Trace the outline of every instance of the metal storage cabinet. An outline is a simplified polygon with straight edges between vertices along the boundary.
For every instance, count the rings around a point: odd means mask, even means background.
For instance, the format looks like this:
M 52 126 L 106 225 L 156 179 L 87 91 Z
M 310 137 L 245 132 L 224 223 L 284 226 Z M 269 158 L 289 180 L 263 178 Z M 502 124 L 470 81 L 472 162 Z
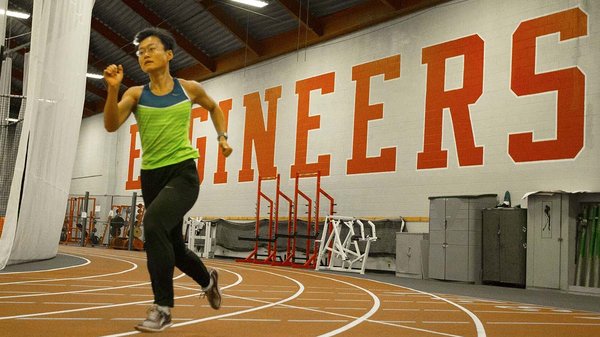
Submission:
M 527 254 L 526 250 L 527 232 L 527 210 L 518 208 L 500 208 L 496 209 L 484 209 L 482 215 L 483 219 L 482 240 L 482 282 L 497 282 L 513 284 L 524 287 L 526 278 L 526 258 Z
M 437 279 L 462 281 L 479 283 L 481 279 L 481 247 L 482 209 L 491 208 L 497 206 L 497 194 L 486 194 L 484 195 L 446 196 L 430 197 L 429 226 L 430 232 L 429 277 Z
M 416 233 L 396 232 L 396 276 L 401 277 L 419 278 L 420 279 L 427 278 L 428 249 L 429 245 L 429 234 L 425 233 Z

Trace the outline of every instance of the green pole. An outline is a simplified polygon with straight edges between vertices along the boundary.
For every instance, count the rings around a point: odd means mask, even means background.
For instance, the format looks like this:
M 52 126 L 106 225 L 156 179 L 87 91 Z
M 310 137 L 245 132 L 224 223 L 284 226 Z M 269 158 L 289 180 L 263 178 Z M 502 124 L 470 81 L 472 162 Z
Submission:
M 597 205 L 595 211 L 596 209 L 595 216 L 594 229 L 593 236 L 595 240 L 593 247 L 594 251 L 593 250 L 593 255 L 596 257 L 600 257 L 600 205 Z
M 596 215 L 598 211 L 598 205 L 593 205 L 588 213 L 588 224 L 587 228 L 588 236 L 587 243 L 588 248 L 586 252 L 586 262 L 585 279 L 584 286 L 589 287 L 591 279 L 592 273 L 592 256 L 594 248 L 595 238 L 595 221 Z
M 594 267 L 593 284 L 594 287 L 598 287 L 600 282 L 599 277 L 600 279 L 600 205 L 597 205 L 595 217 L 594 235 L 595 235 L 594 251 L 593 264 Z
M 588 206 L 584 204 L 583 208 L 582 215 L 580 219 L 578 231 L 579 235 L 579 252 L 576 267 L 576 272 L 575 285 L 581 285 L 582 276 L 582 272 L 584 264 L 584 260 L 586 253 L 586 240 L 587 234 L 586 236 L 588 221 Z

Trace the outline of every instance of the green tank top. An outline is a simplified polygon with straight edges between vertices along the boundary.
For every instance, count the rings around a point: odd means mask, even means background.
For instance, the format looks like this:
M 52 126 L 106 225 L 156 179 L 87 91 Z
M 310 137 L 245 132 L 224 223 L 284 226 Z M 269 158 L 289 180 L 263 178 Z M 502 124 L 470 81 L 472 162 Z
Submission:
M 142 169 L 149 170 L 179 163 L 188 159 L 195 159 L 199 157 L 198 151 L 191 146 L 189 135 L 192 103 L 180 84 L 178 79 L 174 78 L 174 88 L 169 94 L 161 96 L 154 95 L 151 91 L 148 84 L 144 85 L 143 90 L 134 113 L 137 122 L 141 140 L 142 150 Z

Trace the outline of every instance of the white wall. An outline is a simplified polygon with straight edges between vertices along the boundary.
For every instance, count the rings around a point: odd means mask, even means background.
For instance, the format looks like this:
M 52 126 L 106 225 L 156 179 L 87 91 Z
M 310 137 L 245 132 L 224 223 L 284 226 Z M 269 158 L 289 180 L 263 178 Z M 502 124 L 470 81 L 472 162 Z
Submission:
M 70 191 L 71 194 L 83 194 L 86 190 L 92 194 L 101 195 L 114 193 L 114 173 L 116 169 L 116 144 L 117 133 L 107 133 L 103 127 L 103 116 L 99 114 L 94 116 L 82 119 L 82 121 L 77 149 L 76 163 L 74 167 Z
M 242 166 L 245 119 L 244 96 L 256 92 L 260 94 L 265 122 L 268 108 L 265 98 L 265 90 L 281 86 L 281 96 L 278 101 L 274 159 L 277 170 L 282 176 L 282 190 L 291 196 L 294 182 L 290 177 L 290 167 L 295 160 L 298 105 L 297 82 L 315 76 L 335 72 L 334 91 L 323 96 L 319 90 L 311 91 L 309 115 L 320 116 L 320 127 L 308 132 L 307 163 L 316 162 L 319 155 L 331 155 L 330 175 L 323 177 L 322 186 L 336 199 L 338 214 L 358 216 L 428 216 L 428 196 L 497 193 L 501 201 L 505 191 L 510 191 L 513 205 L 524 203 L 520 199 L 527 191 L 555 189 L 600 191 L 600 175 L 595 173 L 600 159 L 595 134 L 599 134 L 600 122 L 597 109 L 600 98 L 600 47 L 600 1 L 548 0 L 518 1 L 473 0 L 449 3 L 374 27 L 295 53 L 284 56 L 203 82 L 208 93 L 218 102 L 231 99 L 233 104 L 229 116 L 229 141 L 235 152 L 225 161 L 229 180 L 224 184 L 212 183 L 217 164 L 216 135 L 210 121 L 195 120 L 193 140 L 206 136 L 208 147 L 201 154 L 205 160 L 204 180 L 198 201 L 190 213 L 201 216 L 253 216 L 255 211 L 256 188 L 258 172 L 257 157 L 253 152 L 252 166 L 255 176 L 252 182 L 238 182 L 238 172 Z M 584 146 L 575 158 L 516 162 L 509 153 L 509 134 L 533 132 L 535 141 L 555 139 L 557 126 L 557 91 L 518 96 L 511 90 L 512 38 L 520 23 L 578 7 L 587 18 L 587 35 L 560 41 L 558 33 L 537 37 L 536 74 L 577 67 L 585 76 Z M 424 138 L 427 79 L 431 67 L 423 62 L 423 49 L 474 35 L 483 41 L 483 89 L 481 97 L 468 107 L 475 145 L 483 148 L 483 164 L 462 166 L 457 159 L 457 147 L 449 109 L 444 109 L 442 149 L 447 151 L 447 165 L 441 168 L 423 169 L 417 167 L 417 153 L 424 151 Z M 127 188 L 130 142 L 129 125 L 135 122 L 132 117 L 115 135 L 103 132 L 101 115 L 83 119 L 78 156 L 71 193 L 81 193 L 86 189 L 92 193 L 131 194 Z M 367 156 L 376 158 L 382 148 L 395 148 L 395 171 L 363 174 L 347 174 L 347 162 L 353 155 L 356 80 L 352 80 L 354 66 L 400 54 L 400 76 L 386 80 L 381 75 L 370 78 L 370 105 L 383 103 L 383 118 L 368 121 Z M 463 87 L 464 56 L 446 59 L 445 91 Z M 312 194 L 314 180 L 305 180 L 301 186 Z M 141 159 L 134 158 L 134 178 L 138 175 Z

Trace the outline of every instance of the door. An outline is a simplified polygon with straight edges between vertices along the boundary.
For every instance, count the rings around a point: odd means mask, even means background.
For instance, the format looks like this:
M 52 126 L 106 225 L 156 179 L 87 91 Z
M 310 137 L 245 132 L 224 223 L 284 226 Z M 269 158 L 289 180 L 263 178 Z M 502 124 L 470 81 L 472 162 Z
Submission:
M 515 209 L 513 210 L 507 210 L 502 213 L 500 224 L 500 281 L 525 286 L 526 264 L 526 210 L 522 209 Z
M 499 234 L 500 212 L 494 209 L 487 209 L 483 211 L 482 238 L 482 266 L 483 270 L 482 281 L 493 281 L 497 282 L 500 281 L 500 255 Z
M 430 201 L 430 209 L 429 214 L 430 218 L 429 227 L 430 233 L 429 270 L 429 277 L 436 279 L 445 279 L 446 269 L 446 254 L 445 250 L 446 242 L 446 198 L 432 198 Z
M 530 233 L 533 240 L 533 259 L 532 263 L 533 275 L 532 286 L 537 287 L 559 289 L 560 283 L 561 231 L 561 194 L 555 194 L 550 196 L 539 195 L 534 197 L 533 204 L 531 208 L 533 233 Z

